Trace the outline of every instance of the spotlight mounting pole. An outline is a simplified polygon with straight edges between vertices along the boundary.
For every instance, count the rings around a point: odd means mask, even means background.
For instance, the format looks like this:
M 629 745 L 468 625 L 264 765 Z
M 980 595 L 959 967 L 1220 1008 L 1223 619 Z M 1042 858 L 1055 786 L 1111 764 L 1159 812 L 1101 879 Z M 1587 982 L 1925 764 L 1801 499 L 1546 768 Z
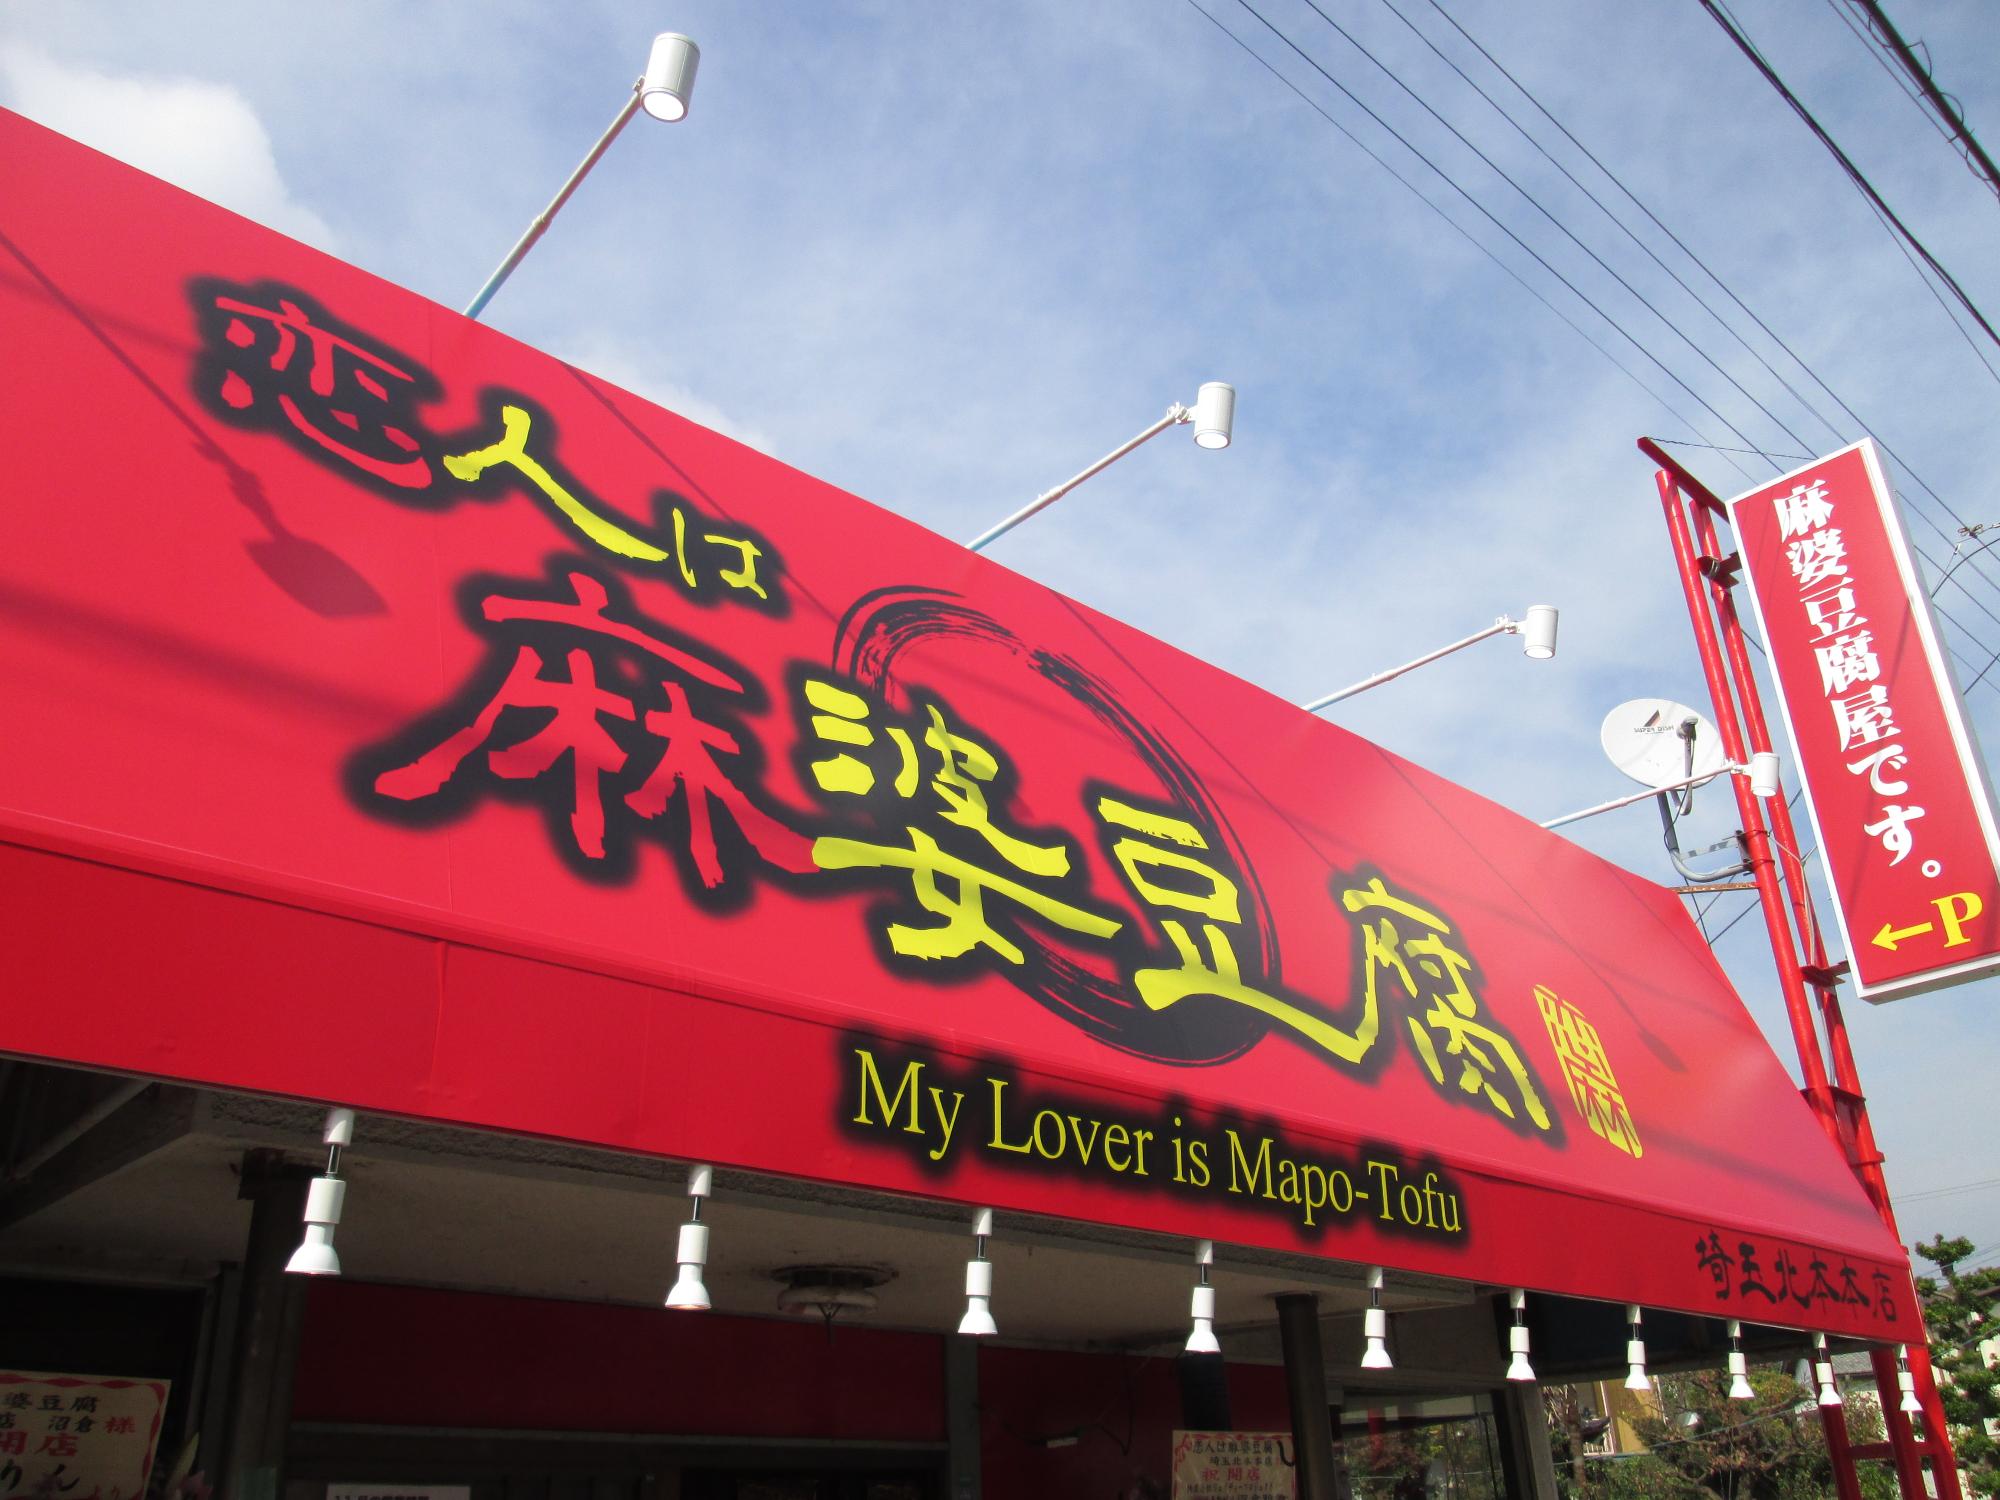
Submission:
M 1716 771 L 1708 771 L 1657 787 L 1650 786 L 1639 792 L 1611 800 L 1541 823 L 1540 828 L 1551 829 L 1650 799 L 1664 793 L 1702 785 L 1721 775 L 1736 775 L 1749 778 L 1754 796 L 1767 800 L 1777 795 L 1780 789 L 1777 755 L 1774 751 L 1754 752 L 1749 763 L 1727 765 Z
M 699 59 L 699 50 L 690 39 L 674 32 L 656 36 L 645 74 L 635 81 L 629 98 L 580 163 L 464 309 L 464 316 L 477 320 L 488 303 L 546 231 L 566 203 L 641 107 L 657 118 L 673 122 L 685 116 Z
M 1490 626 L 1396 667 L 1374 675 L 1335 692 L 1301 705 L 1305 712 L 1314 713 L 1493 636 L 1501 634 L 1521 634 L 1525 654 L 1534 659 L 1546 659 L 1555 655 L 1558 611 L 1553 605 L 1535 605 L 1529 607 L 1520 621 L 1503 614 Z
M 1171 426 L 1193 423 L 1197 445 L 1207 448 L 1227 447 L 1231 439 L 1235 398 L 1234 387 L 1222 382 L 1209 382 L 1200 386 L 1194 408 L 1175 402 L 1157 422 L 1071 478 L 1037 496 L 1034 500 L 967 543 L 968 550 L 979 553 L 994 541 Z

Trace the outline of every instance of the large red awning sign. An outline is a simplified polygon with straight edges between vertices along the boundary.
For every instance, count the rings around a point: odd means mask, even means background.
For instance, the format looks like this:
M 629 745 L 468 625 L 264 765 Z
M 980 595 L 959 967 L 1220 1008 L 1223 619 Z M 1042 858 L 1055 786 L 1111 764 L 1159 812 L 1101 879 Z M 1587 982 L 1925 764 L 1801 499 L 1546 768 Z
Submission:
M 0 1050 L 945 1199 L 1758 1321 L 1905 1339 L 1917 1328 L 1902 1257 L 1671 895 L 1344 731 L 862 502 L 462 317 L 1 114 L 0 319 L 14 374 L 0 403 L 10 502 L 0 509 L 1 870 L 11 983 Z
M 1880 1001 L 1976 978 L 2000 969 L 2000 850 L 1990 789 L 1875 445 L 1867 439 L 1726 503 L 1832 889 L 1837 919 L 1859 995 Z

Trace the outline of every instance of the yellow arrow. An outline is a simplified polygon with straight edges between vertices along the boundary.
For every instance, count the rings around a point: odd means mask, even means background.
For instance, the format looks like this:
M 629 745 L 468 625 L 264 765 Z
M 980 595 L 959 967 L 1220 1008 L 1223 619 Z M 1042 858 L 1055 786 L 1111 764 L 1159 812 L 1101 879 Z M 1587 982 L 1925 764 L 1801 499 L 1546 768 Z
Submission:
M 1931 932 L 1935 924 L 1927 922 L 1900 929 L 1893 928 L 1889 923 L 1885 922 L 1884 926 L 1870 941 L 1875 945 L 1894 953 L 1900 940 Z

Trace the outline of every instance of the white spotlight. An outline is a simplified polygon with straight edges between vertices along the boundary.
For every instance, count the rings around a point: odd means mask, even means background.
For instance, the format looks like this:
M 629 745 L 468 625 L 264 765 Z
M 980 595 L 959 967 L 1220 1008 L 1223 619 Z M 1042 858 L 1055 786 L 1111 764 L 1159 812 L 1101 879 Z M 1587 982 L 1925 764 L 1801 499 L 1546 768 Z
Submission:
M 1219 1354 L 1221 1349 L 1213 1328 L 1216 1309 L 1216 1290 L 1210 1283 L 1210 1269 L 1214 1260 L 1213 1241 L 1198 1241 L 1196 1256 L 1199 1269 L 1199 1281 L 1192 1291 L 1191 1313 L 1192 1329 L 1184 1347 L 1187 1353 Z
M 1773 751 L 1759 751 L 1752 754 L 1749 761 L 1749 778 L 1753 794 L 1759 798 L 1768 800 L 1778 795 L 1781 789 L 1779 756 Z
M 700 56 L 698 46 L 687 36 L 676 33 L 662 33 L 655 38 L 640 86 L 641 102 L 648 114 L 661 121 L 674 122 L 683 118 L 688 110 Z
M 1628 1375 L 1624 1383 L 1627 1390 L 1642 1391 L 1651 1389 L 1646 1369 L 1646 1352 L 1641 1332 L 1642 1310 L 1638 1304 L 1628 1304 L 1628 1343 L 1627 1347 Z
M 970 1336 L 995 1336 L 998 1331 L 990 1310 L 993 1283 L 992 1264 L 986 1255 L 986 1246 L 993 1229 L 993 1211 L 988 1207 L 976 1211 L 973 1221 L 976 1254 L 967 1263 L 966 1283 L 967 1307 L 958 1327 L 959 1334 Z
M 1384 1270 L 1379 1266 L 1370 1268 L 1367 1280 L 1370 1296 L 1370 1305 L 1364 1315 L 1364 1351 L 1359 1365 L 1365 1369 L 1393 1369 L 1393 1362 L 1386 1345 L 1386 1312 L 1381 1305 L 1381 1293 L 1384 1283 Z
M 1754 1400 L 1755 1393 L 1747 1379 L 1747 1360 L 1741 1349 L 1741 1328 L 1740 1321 L 1732 1319 L 1727 1324 L 1731 1347 L 1727 1366 L 1731 1379 L 1728 1395 L 1732 1400 Z
M 303 1217 L 306 1226 L 304 1238 L 287 1263 L 286 1272 L 307 1275 L 340 1275 L 341 1265 L 333 1244 L 334 1229 L 341 1221 L 346 1185 L 338 1174 L 342 1149 L 351 1143 L 354 1121 L 353 1110 L 336 1107 L 328 1112 L 322 1138 L 329 1151 L 325 1173 L 311 1181 Z
M 1908 1415 L 1920 1415 L 1923 1409 L 1916 1394 L 1913 1372 L 1909 1364 L 1907 1346 L 1898 1349 L 1897 1376 L 1901 1397 L 1898 1410 Z
M 1821 1333 L 1814 1336 L 1813 1374 L 1817 1385 L 1817 1404 L 1822 1407 L 1837 1407 L 1844 1403 L 1836 1384 L 1832 1362 L 1825 1335 Z
M 1513 1319 L 1509 1332 L 1510 1362 L 1505 1377 L 1512 1382 L 1532 1382 L 1537 1379 L 1528 1359 L 1530 1345 L 1529 1332 L 1525 1319 L 1525 1291 L 1520 1289 L 1510 1291 L 1509 1298 Z
M 707 1165 L 694 1165 L 689 1170 L 687 1190 L 691 1205 L 689 1220 L 680 1227 L 677 1248 L 678 1276 L 665 1301 L 665 1307 L 680 1310 L 709 1310 L 712 1304 L 703 1277 L 709 1246 L 709 1226 L 700 1221 L 702 1202 L 711 1194 L 713 1169 Z
M 1522 637 L 1524 654 L 1531 659 L 1551 659 L 1556 653 L 1559 612 L 1556 607 L 1547 605 L 1533 605 L 1528 607 L 1519 628 Z
M 1233 385 L 1222 382 L 1206 382 L 1199 387 L 1193 414 L 1194 440 L 1198 445 L 1208 449 L 1222 449 L 1229 445 L 1232 437 L 1234 408 L 1236 395 Z

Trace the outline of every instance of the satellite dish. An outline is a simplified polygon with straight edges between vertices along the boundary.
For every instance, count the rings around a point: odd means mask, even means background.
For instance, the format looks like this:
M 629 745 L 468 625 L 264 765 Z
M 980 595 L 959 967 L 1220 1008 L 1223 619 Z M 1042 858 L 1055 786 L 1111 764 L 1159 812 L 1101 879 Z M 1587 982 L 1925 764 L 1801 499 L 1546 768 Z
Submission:
M 1716 729 L 1695 710 L 1672 700 L 1649 698 L 1622 703 L 1604 718 L 1600 732 L 1601 745 L 1616 768 L 1641 784 L 1659 789 L 1695 776 L 1710 777 L 1724 773 L 1730 763 Z

